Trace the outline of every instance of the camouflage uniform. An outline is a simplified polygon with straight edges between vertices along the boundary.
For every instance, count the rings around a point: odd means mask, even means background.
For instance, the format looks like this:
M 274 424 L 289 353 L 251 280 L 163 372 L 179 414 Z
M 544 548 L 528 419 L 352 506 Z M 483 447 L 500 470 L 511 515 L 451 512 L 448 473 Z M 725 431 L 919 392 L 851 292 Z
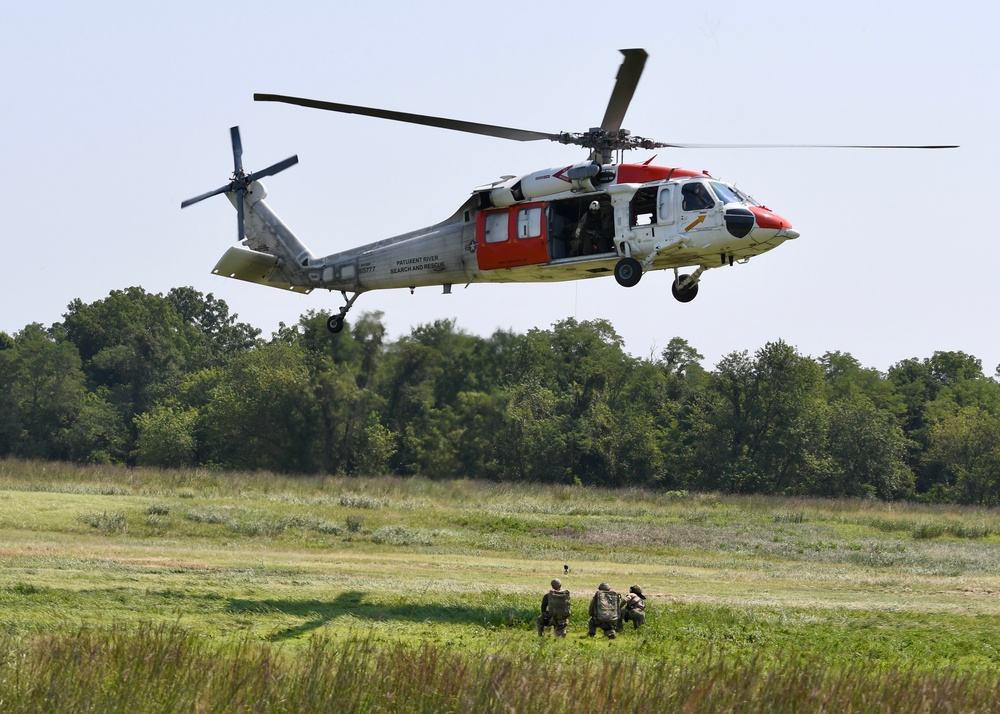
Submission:
M 553 626 L 553 637 L 566 637 L 569 615 L 569 591 L 563 589 L 560 579 L 554 579 L 551 583 L 552 589 L 543 596 L 541 603 L 541 615 L 535 619 L 538 635 L 543 636 L 545 627 Z M 564 615 L 553 611 L 562 607 L 564 602 L 565 610 Z
M 634 629 L 639 629 L 645 622 L 645 598 L 639 585 L 634 585 L 629 588 L 629 594 L 624 597 L 622 607 L 623 607 L 622 622 L 633 622 Z
M 592 637 L 596 635 L 596 629 L 601 628 L 608 639 L 614 639 L 616 635 L 616 627 L 619 623 L 620 595 L 616 592 L 612 591 L 607 583 L 601 583 L 590 604 L 589 610 L 588 635 Z M 613 605 L 613 616 L 601 612 L 601 605 L 604 601 L 608 603 L 607 609 L 611 610 Z

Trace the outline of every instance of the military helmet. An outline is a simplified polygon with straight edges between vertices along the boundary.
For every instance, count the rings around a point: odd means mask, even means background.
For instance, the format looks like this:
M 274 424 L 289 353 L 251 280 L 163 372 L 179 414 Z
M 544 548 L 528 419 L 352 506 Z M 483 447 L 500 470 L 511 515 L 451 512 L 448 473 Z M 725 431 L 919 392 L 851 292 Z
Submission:
M 629 589 L 630 592 L 640 596 L 643 594 L 642 591 L 641 587 L 638 585 L 632 585 Z
M 589 208 L 590 212 L 596 212 L 600 210 L 600 205 L 598 201 L 595 200 L 590 203 Z
M 552 589 L 556 590 L 560 590 L 562 588 L 562 584 L 560 579 L 556 578 L 551 581 L 551 585 Z
M 598 590 L 603 591 L 610 591 L 610 586 L 607 582 L 603 582 L 599 585 Z

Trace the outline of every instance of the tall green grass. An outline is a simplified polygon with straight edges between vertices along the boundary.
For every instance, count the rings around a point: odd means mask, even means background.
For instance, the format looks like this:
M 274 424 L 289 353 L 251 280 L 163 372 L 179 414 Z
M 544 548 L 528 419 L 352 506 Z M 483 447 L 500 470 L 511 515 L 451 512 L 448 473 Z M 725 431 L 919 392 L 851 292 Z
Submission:
M 763 666 L 759 661 L 710 656 L 697 663 L 667 659 L 643 660 L 612 654 L 598 661 L 575 662 L 563 643 L 543 639 L 532 654 L 497 652 L 480 655 L 429 645 L 382 644 L 358 637 L 337 643 L 317 636 L 306 650 L 291 653 L 271 645 L 245 641 L 222 647 L 174 625 L 143 625 L 137 628 L 88 629 L 26 641 L 0 635 L 0 704 L 8 714 L 47 712 L 296 712 L 504 712 L 792 712 L 898 712 L 993 711 L 1000 692 L 1000 680 L 984 673 L 907 670 L 872 670 L 863 660 L 846 666 L 831 666 L 820 657 L 791 653 L 777 666 Z

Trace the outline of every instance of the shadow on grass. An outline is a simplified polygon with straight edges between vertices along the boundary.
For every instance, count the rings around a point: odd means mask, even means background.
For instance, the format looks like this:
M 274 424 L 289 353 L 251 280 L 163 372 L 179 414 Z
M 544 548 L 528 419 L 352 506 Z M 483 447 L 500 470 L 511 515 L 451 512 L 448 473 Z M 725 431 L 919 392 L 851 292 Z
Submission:
M 270 636 L 271 641 L 291 639 L 321 627 L 339 617 L 349 615 L 359 620 L 368 620 L 374 622 L 395 621 L 461 624 L 475 624 L 488 627 L 503 627 L 518 626 L 534 618 L 534 613 L 523 610 L 514 610 L 504 613 L 495 608 L 488 608 L 474 605 L 456 604 L 365 602 L 366 593 L 359 591 L 347 591 L 330 600 L 271 600 L 230 599 L 226 610 L 235 614 L 257 613 L 280 613 L 304 620 L 300 625 L 283 630 Z

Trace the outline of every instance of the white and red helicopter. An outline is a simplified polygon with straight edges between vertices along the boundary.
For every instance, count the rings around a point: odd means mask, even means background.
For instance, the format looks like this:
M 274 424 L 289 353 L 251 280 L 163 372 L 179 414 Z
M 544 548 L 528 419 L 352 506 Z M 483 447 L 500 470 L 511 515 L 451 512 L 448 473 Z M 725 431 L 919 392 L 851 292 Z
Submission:
M 264 201 L 267 192 L 259 181 L 297 163 L 297 155 L 249 175 L 243 168 L 239 127 L 230 129 L 235 168 L 229 184 L 181 203 L 182 208 L 224 192 L 237 209 L 239 241 L 247 248 L 231 247 L 214 267 L 214 274 L 306 294 L 317 288 L 340 291 L 346 303 L 327 321 L 330 332 L 341 332 L 346 314 L 360 295 L 369 290 L 440 285 L 449 294 L 453 285 L 481 282 L 536 282 L 573 280 L 613 274 L 622 287 L 635 286 L 646 271 L 673 269 L 672 295 L 685 303 L 696 297 L 701 276 L 710 268 L 742 263 L 799 236 L 788 220 L 760 204 L 738 188 L 702 172 L 652 165 L 620 162 L 625 150 L 667 148 L 778 148 L 790 145 L 720 145 L 664 143 L 632 135 L 620 127 L 648 56 L 643 49 L 627 49 L 601 126 L 584 133 L 547 133 L 272 94 L 254 94 L 254 99 L 406 122 L 520 141 L 547 140 L 589 148 L 590 156 L 579 163 L 510 176 L 477 188 L 452 216 L 432 226 L 322 257 L 315 257 Z M 813 148 L 955 148 L 950 146 L 852 146 L 808 145 Z

